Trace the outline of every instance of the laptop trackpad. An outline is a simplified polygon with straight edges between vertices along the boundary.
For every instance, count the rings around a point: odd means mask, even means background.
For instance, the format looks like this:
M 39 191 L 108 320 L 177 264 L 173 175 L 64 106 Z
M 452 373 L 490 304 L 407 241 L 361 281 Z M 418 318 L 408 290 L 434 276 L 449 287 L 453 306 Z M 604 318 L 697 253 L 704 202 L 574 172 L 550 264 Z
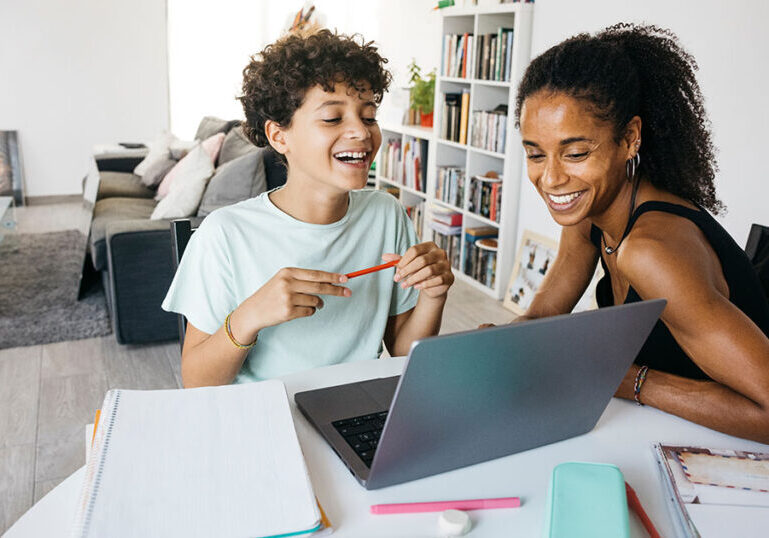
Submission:
M 300 409 L 317 425 L 326 424 L 336 420 L 344 419 L 389 410 L 400 376 L 369 380 L 308 391 L 295 394 L 295 400 Z
M 395 376 L 391 377 L 375 379 L 359 383 L 360 388 L 372 398 L 379 406 L 379 411 L 387 410 L 390 408 L 400 376 Z

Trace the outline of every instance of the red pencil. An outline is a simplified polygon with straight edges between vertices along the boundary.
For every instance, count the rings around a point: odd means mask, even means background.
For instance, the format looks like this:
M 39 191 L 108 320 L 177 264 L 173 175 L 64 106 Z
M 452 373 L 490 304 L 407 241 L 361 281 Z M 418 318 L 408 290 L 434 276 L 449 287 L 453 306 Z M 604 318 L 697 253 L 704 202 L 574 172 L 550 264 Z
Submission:
M 395 266 L 401 259 L 397 259 L 374 267 L 373 267 L 349 273 L 345 275 L 348 278 L 352 278 L 360 276 L 385 269 Z
M 644 510 L 633 488 L 626 482 L 627 503 L 630 507 L 637 515 L 651 538 L 660 538 L 660 536 L 650 519 Z

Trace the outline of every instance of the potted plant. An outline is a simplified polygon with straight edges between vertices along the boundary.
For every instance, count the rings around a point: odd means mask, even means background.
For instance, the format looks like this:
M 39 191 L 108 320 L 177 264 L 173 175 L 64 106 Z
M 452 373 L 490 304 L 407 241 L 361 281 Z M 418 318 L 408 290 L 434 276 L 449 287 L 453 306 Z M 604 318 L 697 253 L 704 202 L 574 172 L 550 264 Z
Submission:
M 425 78 L 422 77 L 421 68 L 412 60 L 408 67 L 412 86 L 410 90 L 410 108 L 416 111 L 420 116 L 420 125 L 424 127 L 432 127 L 433 123 L 433 114 L 436 74 L 434 69 L 428 73 Z

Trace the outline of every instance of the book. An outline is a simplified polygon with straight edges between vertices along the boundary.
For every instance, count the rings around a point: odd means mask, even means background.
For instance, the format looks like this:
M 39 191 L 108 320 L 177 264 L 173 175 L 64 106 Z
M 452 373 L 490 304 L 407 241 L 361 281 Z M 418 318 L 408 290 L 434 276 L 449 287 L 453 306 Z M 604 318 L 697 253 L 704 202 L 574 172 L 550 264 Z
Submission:
M 682 538 L 708 538 L 712 536 L 738 536 L 745 538 L 764 536 L 769 525 L 769 454 L 745 451 L 686 446 L 655 444 L 653 449 L 664 492 L 664 499 L 674 523 L 675 536 Z
M 460 235 L 462 229 L 461 225 L 457 226 L 451 226 L 432 219 L 429 224 L 430 228 L 444 235 L 451 236 Z
M 316 500 L 294 428 L 285 388 L 281 381 L 271 380 L 257 383 L 177 390 L 110 390 L 105 397 L 89 458 L 73 531 L 74 536 L 158 535 L 211 536 L 276 536 L 313 533 L 324 529 L 323 516 Z
M 469 90 L 462 91 L 461 102 L 460 124 L 459 133 L 459 144 L 466 144 L 467 142 L 468 119 L 470 102 L 470 94 Z
M 441 209 L 434 207 L 432 211 L 433 215 L 432 217 L 434 221 L 442 223 L 452 227 L 460 226 L 462 223 L 462 213 L 446 210 Z

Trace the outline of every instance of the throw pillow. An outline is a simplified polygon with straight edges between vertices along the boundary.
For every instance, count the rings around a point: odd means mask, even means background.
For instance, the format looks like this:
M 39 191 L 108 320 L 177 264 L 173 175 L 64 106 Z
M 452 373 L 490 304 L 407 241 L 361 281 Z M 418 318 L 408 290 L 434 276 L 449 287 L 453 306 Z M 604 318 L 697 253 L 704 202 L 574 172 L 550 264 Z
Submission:
M 170 158 L 164 158 L 166 159 L 156 161 L 149 166 L 141 178 L 141 183 L 146 186 L 152 188 L 157 187 L 165 176 L 176 164 L 177 160 Z
M 168 172 L 158 187 L 156 199 L 161 200 L 169 193 L 171 186 L 179 173 L 177 170 L 193 151 L 200 146 L 205 154 L 209 156 L 212 166 L 216 160 L 224 138 L 224 134 L 220 133 L 212 136 L 201 143 L 188 153 L 188 155 L 181 159 L 177 165 Z
M 177 175 L 167 195 L 156 206 L 150 218 L 153 220 L 181 218 L 188 217 L 194 214 L 200 202 L 208 180 L 213 173 L 214 169 L 209 155 L 201 145 L 197 146 L 173 168 Z
M 191 151 L 198 141 L 189 141 L 176 139 L 170 146 L 169 149 L 172 158 L 178 161 Z
M 218 165 L 220 166 L 248 153 L 255 151 L 259 149 L 244 135 L 241 127 L 237 126 L 230 130 L 227 134 L 223 142 L 219 156 Z
M 203 195 L 198 211 L 197 216 L 206 216 L 216 209 L 239 202 L 258 195 L 266 190 L 266 180 L 263 155 L 264 150 L 255 147 L 256 150 L 226 163 L 217 168 L 215 174 L 211 179 Z
M 147 155 L 135 168 L 133 173 L 139 176 L 143 176 L 148 168 L 155 162 L 166 159 L 169 155 L 169 148 L 173 142 L 178 139 L 171 133 L 164 130 L 149 146 L 149 150 Z
M 226 133 L 234 125 L 240 122 L 237 120 L 223 120 L 223 119 L 211 116 L 207 116 L 202 119 L 196 132 L 195 139 L 199 141 L 204 140 L 218 133 Z

